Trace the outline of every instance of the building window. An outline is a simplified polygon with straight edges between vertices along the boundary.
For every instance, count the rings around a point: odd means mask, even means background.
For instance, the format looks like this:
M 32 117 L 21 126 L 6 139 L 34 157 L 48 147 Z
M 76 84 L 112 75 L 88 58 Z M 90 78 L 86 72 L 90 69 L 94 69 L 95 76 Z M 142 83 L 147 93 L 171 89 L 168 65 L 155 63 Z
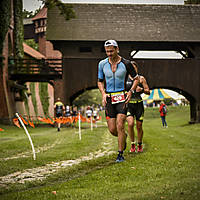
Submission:
M 103 46 L 101 49 L 101 52 L 105 53 L 105 48 Z
M 80 47 L 79 51 L 82 53 L 85 53 L 92 52 L 92 48 L 90 47 Z

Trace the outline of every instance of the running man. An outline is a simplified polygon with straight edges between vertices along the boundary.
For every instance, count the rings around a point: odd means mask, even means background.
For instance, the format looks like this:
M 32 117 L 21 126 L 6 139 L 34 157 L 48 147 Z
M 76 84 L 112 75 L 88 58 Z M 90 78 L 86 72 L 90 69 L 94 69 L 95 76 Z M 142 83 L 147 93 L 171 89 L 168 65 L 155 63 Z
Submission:
M 98 87 L 102 95 L 102 102 L 104 107 L 105 105 L 105 110 L 106 118 L 109 130 L 112 135 L 118 137 L 118 154 L 116 162 L 120 162 L 124 161 L 123 152 L 126 147 L 126 137 L 124 125 L 126 120 L 127 109 L 127 105 L 138 83 L 138 76 L 130 61 L 123 58 L 119 54 L 119 48 L 117 42 L 114 40 L 107 40 L 104 45 L 105 50 L 107 57 L 99 62 L 98 67 Z M 132 86 L 129 91 L 125 95 L 125 84 L 129 73 L 134 80 Z M 104 80 L 106 83 L 106 87 L 104 90 Z
M 65 117 L 70 117 L 71 116 L 71 112 L 70 107 L 69 105 L 66 105 L 65 113 Z
M 65 108 L 63 103 L 61 102 L 60 98 L 57 98 L 57 100 L 55 104 L 54 105 L 55 113 L 56 117 L 58 120 L 63 116 L 63 112 Z M 58 122 L 57 124 L 58 126 L 58 131 L 60 131 L 61 123 Z
M 89 120 L 92 116 L 92 108 L 89 106 L 88 106 L 86 111 L 86 115 Z
M 142 126 L 144 114 L 144 110 L 143 101 L 141 95 L 143 93 L 148 94 L 149 96 L 150 92 L 149 87 L 146 80 L 144 76 L 138 75 L 139 79 L 139 82 L 135 92 L 132 95 L 131 99 L 128 104 L 127 118 L 128 126 L 128 131 L 131 142 L 131 147 L 130 152 L 136 152 L 136 146 L 134 130 L 134 120 L 136 119 L 137 138 L 138 140 L 137 152 L 143 152 L 142 139 L 143 141 L 143 130 Z M 126 90 L 128 91 L 131 87 L 133 83 L 133 79 L 129 76 L 127 81 L 126 84 Z M 132 64 L 137 73 L 138 73 L 138 65 L 133 61 L 132 60 Z

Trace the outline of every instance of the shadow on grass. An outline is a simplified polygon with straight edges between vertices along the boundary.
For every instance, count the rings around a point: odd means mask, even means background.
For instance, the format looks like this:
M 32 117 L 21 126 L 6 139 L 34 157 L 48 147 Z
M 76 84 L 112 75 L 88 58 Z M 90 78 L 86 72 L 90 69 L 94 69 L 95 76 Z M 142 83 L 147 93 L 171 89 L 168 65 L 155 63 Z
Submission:
M 180 127 L 190 127 L 195 125 L 195 123 L 193 123 L 187 122 L 189 123 L 180 125 Z

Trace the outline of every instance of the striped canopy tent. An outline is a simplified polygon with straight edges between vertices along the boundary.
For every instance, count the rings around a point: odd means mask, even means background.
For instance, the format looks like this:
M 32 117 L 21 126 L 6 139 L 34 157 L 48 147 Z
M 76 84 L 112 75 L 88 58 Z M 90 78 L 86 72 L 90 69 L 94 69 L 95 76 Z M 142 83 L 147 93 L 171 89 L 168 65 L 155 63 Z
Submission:
M 144 101 L 147 100 L 147 103 L 150 103 L 154 101 L 159 101 L 165 99 L 171 99 L 172 97 L 167 94 L 163 89 L 154 89 L 150 91 L 150 95 L 146 95 L 146 93 L 142 98 Z

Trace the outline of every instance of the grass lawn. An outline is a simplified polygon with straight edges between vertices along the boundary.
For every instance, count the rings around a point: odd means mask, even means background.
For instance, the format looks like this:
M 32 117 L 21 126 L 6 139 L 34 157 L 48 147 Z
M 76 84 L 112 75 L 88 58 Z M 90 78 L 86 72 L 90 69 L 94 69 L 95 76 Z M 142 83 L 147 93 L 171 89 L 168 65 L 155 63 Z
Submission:
M 33 160 L 31 148 L 28 139 L 23 130 L 16 127 L 0 125 L 5 130 L 0 133 L 0 200 L 7 200 L 17 199 L 22 200 L 47 200 L 55 199 L 64 200 L 69 199 L 78 200 L 153 200 L 160 199 L 181 200 L 200 199 L 200 124 L 189 125 L 189 107 L 168 107 L 168 111 L 167 122 L 169 127 L 166 129 L 162 128 L 158 108 L 149 108 L 145 110 L 144 129 L 144 153 L 129 153 L 130 143 L 128 138 L 128 147 L 125 152 L 125 162 L 121 163 L 115 163 L 117 152 L 117 139 L 109 134 L 105 123 L 99 123 L 97 128 L 90 129 L 90 124 L 84 124 L 84 129 L 82 129 L 82 139 L 79 141 L 78 128 L 68 127 L 63 127 L 61 132 L 57 132 L 56 128 L 51 127 L 47 127 L 28 128 L 32 138 L 36 151 L 36 161 Z M 25 174 L 23 178 L 19 176 Z M 33 178 L 31 182 L 29 178 Z

